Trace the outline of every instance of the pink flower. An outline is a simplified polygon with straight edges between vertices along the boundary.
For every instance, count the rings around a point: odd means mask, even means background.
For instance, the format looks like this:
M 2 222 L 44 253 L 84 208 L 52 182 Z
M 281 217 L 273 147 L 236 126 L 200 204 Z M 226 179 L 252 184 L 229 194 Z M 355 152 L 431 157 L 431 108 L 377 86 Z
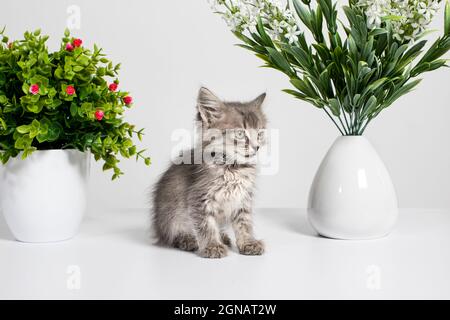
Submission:
M 115 92 L 117 90 L 118 86 L 118 84 L 116 83 L 111 83 L 109 86 L 109 90 L 113 92 Z
M 102 120 L 104 116 L 104 112 L 101 110 L 97 110 L 95 113 L 95 118 L 99 121 L 101 121 Z
M 76 47 L 80 47 L 82 44 L 82 40 L 78 38 L 76 39 L 74 39 L 73 42 L 73 46 Z
M 123 102 L 127 105 L 130 105 L 131 104 L 133 100 L 131 96 L 126 96 L 123 98 Z
M 38 84 L 34 84 L 30 86 L 29 91 L 30 93 L 34 95 L 38 94 L 39 90 L 39 86 Z
M 65 49 L 68 51 L 73 51 L 74 48 L 72 44 L 71 43 L 67 43 Z
M 66 92 L 68 95 L 72 95 L 75 94 L 76 91 L 74 87 L 70 85 L 66 87 Z

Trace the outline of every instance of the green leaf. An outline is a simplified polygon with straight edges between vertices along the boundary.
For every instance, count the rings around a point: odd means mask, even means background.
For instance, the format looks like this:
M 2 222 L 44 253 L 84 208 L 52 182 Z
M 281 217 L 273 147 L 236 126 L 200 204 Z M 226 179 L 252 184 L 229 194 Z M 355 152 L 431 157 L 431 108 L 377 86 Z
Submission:
M 411 72 L 411 74 L 413 77 L 418 75 L 422 73 L 432 71 L 444 66 L 446 66 L 447 60 L 441 59 L 430 62 L 423 62 L 417 65 Z
M 54 88 L 50 88 L 48 91 L 48 97 L 51 98 L 55 97 L 57 93 L 57 90 Z
M 56 141 L 59 137 L 63 130 L 62 126 L 58 122 L 54 122 L 48 119 L 49 118 L 44 118 L 41 120 L 41 124 L 43 127 L 44 125 L 46 130 L 42 130 L 38 136 L 40 141 L 46 141 L 51 142 Z
M 37 119 L 33 119 L 32 123 L 31 124 L 32 128 L 37 129 L 39 129 L 40 125 L 40 123 Z
M 295 78 L 294 78 L 289 81 L 296 87 L 296 88 L 300 90 L 300 92 L 311 98 L 318 98 L 319 96 L 317 92 L 312 88 L 303 80 Z
M 89 65 L 90 61 L 89 57 L 88 57 L 85 55 L 80 55 L 76 60 L 79 66 L 80 65 L 86 67 Z M 103 67 L 102 69 L 104 69 Z
M 385 77 L 377 80 L 370 84 L 364 89 L 362 94 L 363 96 L 370 92 L 376 91 L 378 89 L 388 81 L 389 79 Z
M 402 60 L 406 60 L 417 53 L 425 46 L 426 42 L 426 40 L 422 40 L 414 44 L 411 48 L 407 50 L 402 58 Z
M 319 79 L 320 81 L 321 86 L 323 89 L 326 96 L 331 97 L 333 94 L 333 90 L 332 90 L 330 77 L 327 69 L 325 69 L 320 75 Z
M 62 101 L 58 99 L 54 99 L 51 105 L 51 108 L 55 109 L 62 104 Z
M 355 9 L 352 7 L 346 6 L 344 6 L 342 7 L 347 18 L 348 19 L 351 26 L 356 26 L 357 24 L 357 18 L 355 13 Z
M 85 68 L 82 66 L 74 66 L 72 70 L 75 72 L 79 72 L 83 70 Z
M 302 100 L 307 97 L 306 95 L 298 91 L 289 89 L 283 89 L 282 91 L 291 95 L 299 99 L 303 99 Z
M 260 35 L 264 45 L 266 46 L 273 47 L 273 44 L 271 39 L 267 34 L 265 31 L 263 23 L 261 19 L 261 17 L 259 17 L 257 23 L 257 30 L 259 34 Z
M 35 151 L 38 149 L 35 147 L 26 147 L 23 152 L 22 155 L 22 160 L 25 159 Z
M 22 133 L 20 134 L 25 134 L 30 132 L 31 128 L 29 125 L 24 125 L 20 126 L 16 128 L 17 132 Z
M 313 61 L 310 54 L 308 53 L 302 48 L 297 47 L 293 46 L 294 47 L 285 48 L 287 49 L 289 53 L 293 55 L 295 59 L 302 68 L 310 73 L 312 73 Z
M 428 29 L 426 30 L 425 30 L 420 33 L 416 36 L 415 41 L 417 41 L 427 36 L 428 35 L 436 32 L 440 30 L 436 29 Z
M 290 75 L 294 74 L 290 65 L 284 56 L 279 52 L 275 49 L 268 47 L 266 48 L 269 53 L 270 60 L 282 71 L 288 75 Z
M 31 144 L 33 139 L 26 135 L 21 135 L 15 142 L 14 148 L 21 150 L 25 150 L 29 148 L 31 148 Z
M 382 20 L 386 21 L 390 20 L 391 21 L 400 21 L 402 20 L 402 16 L 394 15 L 387 15 L 382 17 Z
M 8 127 L 7 126 L 6 122 L 1 118 L 0 119 L 0 131 L 6 131 Z
M 30 87 L 27 83 L 23 83 L 22 87 L 21 87 L 24 94 L 28 94 L 29 92 Z
M 448 36 L 450 36 L 450 2 L 447 0 L 446 3 L 445 7 L 444 22 L 444 34 Z
M 292 1 L 296 12 L 301 20 L 305 25 L 307 28 L 311 30 L 312 29 L 311 20 L 311 15 L 309 12 L 307 7 L 302 3 L 298 0 L 294 0 Z
M 78 113 L 78 108 L 76 104 L 77 103 L 72 102 L 70 106 L 70 113 L 72 117 L 75 117 Z
M 372 95 L 368 100 L 365 105 L 364 108 L 364 114 L 367 115 L 371 115 L 375 110 L 377 106 L 377 99 L 376 97 Z
M 60 66 L 58 66 L 55 71 L 54 74 L 55 78 L 60 79 L 62 79 L 64 75 L 64 72 L 62 67 Z
M 383 102 L 383 107 L 386 108 L 389 106 L 399 98 L 405 94 L 409 92 L 420 83 L 422 79 L 416 79 L 396 89 L 392 96 L 390 96 L 387 100 Z
M 374 29 L 369 32 L 369 36 L 371 36 L 375 37 L 380 35 L 385 34 L 388 32 L 386 29 L 382 28 L 376 28 Z
M 340 116 L 340 104 L 337 99 L 333 98 L 328 100 L 329 102 L 329 107 L 333 114 L 333 115 L 338 116 Z

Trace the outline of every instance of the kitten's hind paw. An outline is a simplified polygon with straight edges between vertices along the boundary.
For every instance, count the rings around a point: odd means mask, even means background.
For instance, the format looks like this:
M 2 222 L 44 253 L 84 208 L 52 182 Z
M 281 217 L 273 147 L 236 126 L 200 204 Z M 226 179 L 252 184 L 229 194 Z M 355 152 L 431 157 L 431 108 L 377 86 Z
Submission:
M 222 232 L 221 235 L 221 239 L 222 243 L 228 247 L 231 247 L 232 245 L 231 239 L 230 238 L 226 233 Z
M 173 244 L 175 248 L 178 248 L 185 251 L 194 251 L 198 250 L 198 244 L 195 236 L 188 234 L 184 234 L 182 235 L 178 235 L 175 239 Z
M 223 244 L 212 244 L 205 247 L 202 251 L 201 249 L 200 255 L 205 258 L 222 258 L 226 256 L 227 256 L 227 247 Z
M 264 253 L 265 247 L 263 241 L 259 240 L 249 240 L 243 243 L 239 244 L 238 245 L 239 253 L 245 255 L 261 255 Z

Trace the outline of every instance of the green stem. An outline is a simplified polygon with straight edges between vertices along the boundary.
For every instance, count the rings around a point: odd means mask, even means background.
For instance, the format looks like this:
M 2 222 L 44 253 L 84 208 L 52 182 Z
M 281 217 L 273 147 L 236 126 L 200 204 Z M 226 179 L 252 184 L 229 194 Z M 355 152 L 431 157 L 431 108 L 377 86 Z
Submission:
M 352 130 L 350 125 L 349 124 L 347 117 L 347 115 L 344 109 L 342 107 L 341 109 L 344 115 L 344 119 L 346 124 L 348 133 L 351 134 L 352 134 Z
M 355 132 L 357 132 L 356 115 L 355 110 L 356 112 L 355 107 L 355 106 L 352 102 L 351 122 L 352 130 L 353 134 Z
M 359 110 L 355 112 L 355 126 L 357 134 L 361 134 L 359 132 L 364 122 L 364 119 L 361 119 L 361 112 L 362 108 L 359 109 Z
M 336 127 L 337 127 L 341 134 L 341 135 L 345 136 L 344 132 L 342 130 L 334 119 L 330 114 L 325 108 L 325 106 L 323 109 L 328 116 L 333 122 Z
M 358 129 L 358 134 L 361 135 L 363 134 L 367 126 L 371 121 L 374 118 L 369 118 L 366 122 L 362 127 L 362 129 L 360 124 L 360 127 Z
M 342 120 L 341 116 L 338 117 L 338 118 L 345 132 L 345 135 L 349 135 L 349 134 L 345 126 L 345 125 Z

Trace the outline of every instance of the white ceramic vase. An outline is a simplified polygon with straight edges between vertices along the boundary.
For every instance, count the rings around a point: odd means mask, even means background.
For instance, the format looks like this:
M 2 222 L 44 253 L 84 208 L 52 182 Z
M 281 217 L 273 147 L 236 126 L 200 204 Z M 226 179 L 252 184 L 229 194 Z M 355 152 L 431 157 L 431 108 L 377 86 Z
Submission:
M 365 137 L 359 136 L 342 136 L 335 141 L 322 162 L 315 177 L 310 191 L 308 205 L 308 220 L 315 230 L 321 235 L 329 238 L 342 239 L 370 239 L 382 237 L 390 233 L 396 222 L 398 214 L 398 204 L 395 190 L 388 171 L 376 151 Z
M 77 233 L 85 211 L 87 202 L 87 186 L 90 164 L 90 153 L 85 153 L 75 150 L 46 150 L 34 152 L 23 161 L 19 156 L 9 160 L 5 166 L 0 165 L 0 208 L 12 233 L 17 240 L 25 242 L 51 242 L 65 240 L 73 237 Z

